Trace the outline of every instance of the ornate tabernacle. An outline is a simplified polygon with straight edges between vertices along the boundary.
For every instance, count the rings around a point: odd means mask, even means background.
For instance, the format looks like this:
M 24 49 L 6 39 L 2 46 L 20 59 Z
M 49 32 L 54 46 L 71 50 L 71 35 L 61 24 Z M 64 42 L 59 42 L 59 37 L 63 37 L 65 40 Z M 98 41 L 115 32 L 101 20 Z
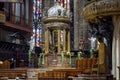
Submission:
M 47 13 L 46 14 L 46 10 L 44 13 L 44 17 L 43 20 L 45 28 L 45 66 L 49 67 L 50 66 L 60 66 L 62 67 L 69 66 L 69 57 L 70 55 L 66 53 L 70 53 L 70 26 L 69 28 L 70 20 L 70 15 L 68 14 L 67 13 L 65 9 L 60 6 L 58 2 L 56 2 L 54 6 L 49 9 Z

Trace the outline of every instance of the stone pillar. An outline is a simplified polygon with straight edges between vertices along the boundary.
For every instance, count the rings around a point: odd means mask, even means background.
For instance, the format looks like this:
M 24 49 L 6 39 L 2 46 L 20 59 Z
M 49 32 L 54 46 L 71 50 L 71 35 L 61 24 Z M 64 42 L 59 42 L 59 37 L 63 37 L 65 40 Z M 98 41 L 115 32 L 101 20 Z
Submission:
M 60 54 L 60 30 L 58 28 L 58 54 Z
M 74 0 L 74 50 L 78 50 L 79 38 L 79 14 L 80 16 L 78 9 L 79 11 L 79 7 L 78 4 L 79 0 Z
M 112 73 L 115 78 L 116 76 L 116 80 L 119 80 L 119 71 L 117 67 L 120 66 L 120 48 L 119 50 L 120 46 L 120 16 L 114 16 L 113 19 L 114 28 L 113 39 L 112 52 Z
M 66 52 L 66 30 L 64 28 L 63 32 L 64 36 L 63 34 L 63 51 Z
M 67 46 L 68 44 L 68 50 L 66 51 L 70 52 L 70 31 L 68 29 L 67 39 L 68 37 L 67 41 L 68 39 L 67 43 L 68 41 Z
M 46 50 L 47 43 L 46 36 L 47 38 L 46 29 L 45 32 L 45 46 L 44 44 L 45 51 L 45 55 L 47 53 Z

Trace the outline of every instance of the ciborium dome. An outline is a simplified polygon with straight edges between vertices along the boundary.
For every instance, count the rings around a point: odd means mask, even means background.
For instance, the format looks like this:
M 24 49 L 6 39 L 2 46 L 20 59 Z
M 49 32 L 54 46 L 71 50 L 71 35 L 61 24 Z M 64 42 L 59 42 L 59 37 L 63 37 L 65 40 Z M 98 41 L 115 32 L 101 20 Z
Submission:
M 60 5 L 58 2 L 55 2 L 54 6 L 50 8 L 49 8 L 47 12 L 45 11 L 44 10 L 43 17 L 43 21 L 44 23 L 55 22 L 61 22 L 70 23 L 71 17 L 72 19 L 72 14 L 66 11 L 66 9 L 65 9 L 61 6 Z
M 67 16 L 66 10 L 62 7 L 60 6 L 58 2 L 56 2 L 55 5 L 48 10 L 48 17 L 52 17 L 63 16 Z

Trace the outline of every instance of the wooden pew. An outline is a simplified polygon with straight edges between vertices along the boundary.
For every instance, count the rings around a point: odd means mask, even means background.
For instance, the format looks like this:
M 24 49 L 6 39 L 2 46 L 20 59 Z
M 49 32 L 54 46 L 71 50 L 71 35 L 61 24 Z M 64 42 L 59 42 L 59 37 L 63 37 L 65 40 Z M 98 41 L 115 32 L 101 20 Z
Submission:
M 81 74 L 81 70 L 75 69 L 55 69 L 52 71 L 48 71 L 44 73 L 38 73 L 38 80 L 42 80 L 46 79 L 53 80 L 67 80 L 67 78 L 77 76 L 79 74 Z
M 86 74 L 91 74 L 92 72 L 92 66 L 96 64 L 98 60 L 97 58 L 86 58 L 84 59 L 77 59 L 76 62 L 76 69 L 81 70 L 81 73 Z
M 6 59 L 3 63 L 3 69 L 10 69 L 10 62 L 7 60 Z
M 26 79 L 27 77 L 27 70 L 25 69 L 0 69 L 0 79 L 4 77 L 8 77 L 10 79 L 16 79 L 14 78 L 19 77 L 21 79 Z
M 57 72 L 66 72 L 68 78 L 69 75 L 70 76 L 77 76 L 77 75 L 82 73 L 82 71 L 78 69 L 56 69 L 52 71 Z
M 76 62 L 76 69 L 78 69 L 82 71 L 83 71 L 83 59 L 77 59 Z
M 7 60 L 3 61 L 0 61 L 0 69 L 10 69 L 10 62 Z
M 86 63 L 87 66 L 85 70 L 82 72 L 85 74 L 90 74 L 92 70 L 92 58 L 87 58 L 89 59 L 85 59 L 87 60 L 87 65 Z
M 66 80 L 67 76 L 66 78 L 66 73 L 64 72 L 56 72 L 52 71 L 48 71 L 44 73 L 38 73 L 38 80 Z
M 83 68 L 83 72 L 86 68 L 87 70 L 87 65 L 88 59 L 84 58 L 86 59 L 83 59 L 83 66 L 82 64 Z
M 0 61 L 0 69 L 3 69 L 3 61 Z

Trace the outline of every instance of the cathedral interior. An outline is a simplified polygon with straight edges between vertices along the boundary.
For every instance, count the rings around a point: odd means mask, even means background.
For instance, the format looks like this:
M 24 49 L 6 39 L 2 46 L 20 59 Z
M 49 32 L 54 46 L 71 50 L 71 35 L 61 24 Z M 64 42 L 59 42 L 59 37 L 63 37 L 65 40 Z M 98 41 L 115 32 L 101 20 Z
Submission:
M 120 0 L 0 0 L 0 80 L 120 80 L 120 41 Z

